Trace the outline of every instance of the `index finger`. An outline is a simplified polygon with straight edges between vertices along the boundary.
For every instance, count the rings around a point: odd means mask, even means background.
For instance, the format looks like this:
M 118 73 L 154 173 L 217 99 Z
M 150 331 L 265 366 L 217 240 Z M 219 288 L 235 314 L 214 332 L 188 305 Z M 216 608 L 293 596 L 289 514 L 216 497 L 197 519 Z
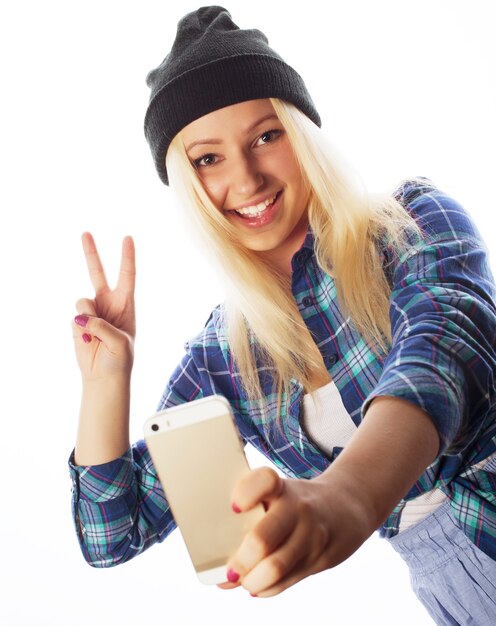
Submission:
M 136 269 L 135 266 L 135 252 L 134 243 L 132 237 L 126 236 L 123 241 L 122 246 L 122 252 L 120 268 L 118 280 L 116 289 L 128 294 L 134 294 Z
M 90 278 L 93 286 L 97 294 L 109 288 L 108 285 L 103 266 L 100 259 L 93 237 L 89 232 L 82 233 L 82 242 Z

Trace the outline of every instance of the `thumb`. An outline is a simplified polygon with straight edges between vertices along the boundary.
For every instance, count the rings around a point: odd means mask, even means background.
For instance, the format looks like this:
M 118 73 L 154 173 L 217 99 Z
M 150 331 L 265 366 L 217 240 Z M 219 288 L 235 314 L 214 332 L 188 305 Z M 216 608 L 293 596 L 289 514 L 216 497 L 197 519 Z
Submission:
M 90 316 L 97 317 L 97 314 L 94 300 L 87 298 L 82 298 L 77 301 L 75 306 L 78 314 L 82 315 L 85 314 Z
M 253 508 L 258 504 L 263 503 L 265 508 L 269 507 L 271 502 L 280 496 L 284 487 L 284 481 L 272 468 L 266 467 L 262 467 L 252 470 L 238 482 L 232 494 L 232 507 L 235 512 L 239 512 L 249 510 Z
M 125 332 L 118 329 L 104 319 L 86 314 L 77 314 L 73 321 L 74 333 L 75 339 L 78 335 L 88 344 L 93 337 L 102 342 L 111 353 L 118 354 L 122 354 L 128 352 L 129 348 L 129 339 Z

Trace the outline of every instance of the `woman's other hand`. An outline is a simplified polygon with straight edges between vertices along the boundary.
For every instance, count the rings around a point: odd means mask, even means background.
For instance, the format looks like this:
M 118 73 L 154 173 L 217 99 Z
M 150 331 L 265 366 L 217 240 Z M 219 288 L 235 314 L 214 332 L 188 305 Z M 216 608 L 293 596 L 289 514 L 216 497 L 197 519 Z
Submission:
M 104 379 L 110 377 L 121 376 L 129 378 L 133 363 L 133 348 L 136 328 L 134 299 L 135 279 L 135 252 L 132 237 L 125 237 L 123 241 L 120 270 L 117 285 L 112 291 L 108 285 L 103 267 L 93 238 L 90 233 L 83 233 L 82 242 L 91 281 L 95 291 L 94 299 L 82 298 L 76 304 L 77 315 L 73 322 L 73 331 L 77 360 L 84 380 L 88 381 Z
M 96 465 L 119 458 L 129 447 L 129 426 L 130 384 L 134 350 L 135 324 L 134 290 L 135 286 L 135 256 L 133 240 L 127 236 L 123 241 L 120 271 L 116 288 L 112 291 L 108 285 L 100 258 L 92 236 L 85 232 L 82 236 L 83 247 L 92 284 L 95 290 L 94 299 L 80 299 L 76 305 L 78 314 L 72 324 L 77 359 L 82 374 L 83 386 L 79 424 L 75 452 L 75 463 L 79 465 Z

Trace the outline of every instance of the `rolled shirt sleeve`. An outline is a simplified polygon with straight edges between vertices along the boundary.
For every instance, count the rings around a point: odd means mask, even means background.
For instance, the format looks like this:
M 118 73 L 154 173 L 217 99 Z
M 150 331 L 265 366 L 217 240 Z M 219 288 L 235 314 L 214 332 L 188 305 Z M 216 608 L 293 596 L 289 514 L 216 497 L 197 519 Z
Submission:
M 174 528 L 175 524 L 164 494 L 156 475 L 144 441 L 139 441 L 121 457 L 108 463 L 94 466 L 75 466 L 73 453 L 68 463 L 73 485 L 72 511 L 77 534 L 82 552 L 88 563 L 96 567 L 109 567 L 128 560 L 138 554 L 157 541 L 163 540 Z
M 470 217 L 461 205 L 438 189 L 431 187 L 408 204 L 407 208 L 416 219 L 423 232 L 423 241 L 418 242 L 393 264 L 390 306 L 392 345 L 378 383 L 361 408 L 363 418 L 374 397 L 387 395 L 399 397 L 418 405 L 433 419 L 441 439 L 440 454 L 455 454 L 468 446 L 484 426 L 484 421 L 495 401 L 496 339 L 495 287 L 488 261 L 487 249 Z

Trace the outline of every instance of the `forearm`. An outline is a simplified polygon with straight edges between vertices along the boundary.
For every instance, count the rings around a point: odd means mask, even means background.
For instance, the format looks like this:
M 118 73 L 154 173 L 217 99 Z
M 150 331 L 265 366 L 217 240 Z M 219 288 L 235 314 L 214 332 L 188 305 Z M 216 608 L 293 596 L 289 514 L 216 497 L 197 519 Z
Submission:
M 130 446 L 129 434 L 130 384 L 129 378 L 124 377 L 106 378 L 83 383 L 83 390 L 78 431 L 75 452 L 75 463 L 79 465 L 96 465 L 114 460 L 122 455 Z
M 439 451 L 440 441 L 438 433 L 431 418 L 421 409 L 408 401 L 388 396 L 383 396 L 375 399 L 370 406 L 363 421 L 353 438 L 328 470 L 321 475 L 317 480 L 324 483 L 331 491 L 339 490 L 363 505 L 364 514 L 368 519 L 371 532 L 384 522 L 394 507 L 406 494 L 425 469 L 433 462 Z

